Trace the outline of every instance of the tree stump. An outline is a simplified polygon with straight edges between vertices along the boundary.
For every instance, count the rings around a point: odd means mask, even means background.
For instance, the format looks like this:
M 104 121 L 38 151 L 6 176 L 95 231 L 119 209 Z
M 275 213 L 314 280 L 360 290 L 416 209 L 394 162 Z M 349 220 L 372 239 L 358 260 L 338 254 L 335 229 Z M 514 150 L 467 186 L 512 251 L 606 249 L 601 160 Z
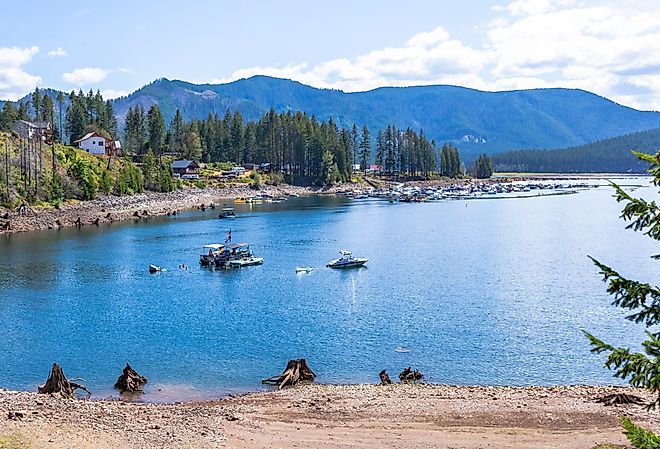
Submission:
M 313 381 L 316 376 L 314 372 L 309 367 L 307 364 L 306 359 L 299 359 L 295 360 L 289 360 L 286 368 L 281 375 L 271 377 L 266 379 L 262 379 L 262 383 L 266 384 L 277 385 L 279 390 L 288 385 L 293 386 L 302 381 Z
M 423 374 L 416 370 L 412 371 L 411 367 L 407 367 L 399 374 L 399 378 L 401 382 L 419 381 L 423 378 Z
M 644 404 L 644 400 L 638 396 L 626 394 L 627 393 L 614 393 L 596 399 L 595 401 L 603 404 L 607 406 L 617 405 L 638 404 Z
M 120 393 L 126 393 L 124 392 L 134 393 L 138 391 L 142 391 L 142 386 L 147 383 L 147 379 L 138 373 L 127 363 L 121 374 L 118 378 L 114 386 L 114 388 L 120 391 Z
M 388 374 L 384 368 L 379 374 L 381 385 L 385 385 L 392 384 L 392 382 Z
M 60 365 L 55 362 L 52 366 L 50 375 L 45 384 L 38 387 L 38 393 L 43 394 L 50 394 L 54 396 L 58 396 L 69 399 L 75 398 L 75 390 L 79 389 L 87 392 L 87 398 L 91 397 L 91 392 L 83 386 L 77 383 L 70 381 L 66 378 Z

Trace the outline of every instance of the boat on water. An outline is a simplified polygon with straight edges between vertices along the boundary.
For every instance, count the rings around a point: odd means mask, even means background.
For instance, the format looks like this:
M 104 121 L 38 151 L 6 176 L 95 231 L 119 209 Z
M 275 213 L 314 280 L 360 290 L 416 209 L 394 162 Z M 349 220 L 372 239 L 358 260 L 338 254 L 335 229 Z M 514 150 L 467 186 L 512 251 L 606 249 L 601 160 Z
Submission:
M 205 266 L 214 266 L 216 259 L 224 250 L 225 246 L 222 244 L 215 244 L 208 244 L 203 246 L 204 252 L 200 256 L 200 265 Z
M 164 271 L 161 267 L 156 265 L 150 264 L 149 267 L 149 273 L 155 273 Z
M 232 219 L 236 217 L 235 213 L 234 208 L 223 208 L 221 212 L 218 216 L 219 219 Z
M 216 266 L 223 268 L 241 268 L 246 266 L 259 265 L 263 263 L 263 258 L 254 256 L 250 249 L 249 244 L 246 243 L 230 244 L 226 247 L 226 251 L 221 254 L 221 256 L 226 256 L 216 259 Z
M 364 258 L 357 258 L 353 256 L 352 252 L 344 250 L 340 251 L 341 257 L 337 259 L 330 261 L 326 266 L 330 268 L 356 268 L 364 266 L 370 259 Z
M 241 197 L 239 198 L 234 199 L 234 203 L 237 204 L 246 204 L 247 200 L 245 198 Z
M 240 259 L 230 260 L 228 262 L 229 267 L 234 268 L 242 268 L 248 266 L 260 265 L 263 264 L 263 258 L 252 256 L 248 256 L 250 257 Z
M 312 267 L 297 267 L 296 269 L 296 273 L 308 273 L 314 270 L 314 268 Z
M 251 251 L 249 245 L 246 243 L 223 245 L 222 249 L 216 254 L 214 254 L 214 258 L 213 265 L 218 268 L 241 268 L 245 266 L 259 265 L 263 263 L 263 258 L 255 257 Z

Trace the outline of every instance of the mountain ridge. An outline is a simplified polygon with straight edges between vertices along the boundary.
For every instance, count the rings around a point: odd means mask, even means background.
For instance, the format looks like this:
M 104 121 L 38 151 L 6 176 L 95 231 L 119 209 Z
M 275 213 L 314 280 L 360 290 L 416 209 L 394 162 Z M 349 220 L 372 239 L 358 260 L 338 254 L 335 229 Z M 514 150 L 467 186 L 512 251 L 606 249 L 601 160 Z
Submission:
M 630 133 L 660 127 L 660 111 L 639 111 L 588 91 L 570 88 L 545 88 L 488 92 L 462 86 L 442 85 L 400 87 L 379 87 L 368 91 L 354 92 L 316 88 L 296 81 L 260 75 L 250 77 L 219 84 L 196 84 L 182 80 L 160 78 L 112 102 L 117 116 L 121 123 L 129 108 L 140 105 L 146 108 L 158 103 L 166 121 L 170 120 L 178 107 L 186 120 L 206 118 L 210 114 L 224 115 L 227 110 L 238 110 L 247 119 L 256 119 L 272 108 L 278 112 L 303 111 L 322 120 L 332 119 L 340 126 L 347 127 L 367 125 L 373 133 L 391 124 L 403 129 L 410 127 L 441 143 L 446 141 L 456 143 L 466 159 L 471 159 L 482 153 L 495 154 L 503 151 L 530 148 L 565 148 Z

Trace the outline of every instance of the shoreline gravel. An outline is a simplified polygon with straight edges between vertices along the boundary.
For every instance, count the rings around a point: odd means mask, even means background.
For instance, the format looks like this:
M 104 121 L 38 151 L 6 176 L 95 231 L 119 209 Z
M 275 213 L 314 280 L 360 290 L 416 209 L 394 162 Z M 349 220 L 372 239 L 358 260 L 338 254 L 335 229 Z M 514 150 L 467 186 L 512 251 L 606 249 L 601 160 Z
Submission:
M 221 400 L 167 404 L 141 403 L 101 400 L 93 401 L 56 399 L 46 395 L 0 390 L 0 440 L 12 438 L 18 447 L 51 448 L 197 448 L 268 448 L 291 447 L 332 449 L 339 448 L 430 448 L 445 447 L 472 449 L 487 447 L 545 448 L 553 447 L 590 449 L 600 443 L 622 444 L 626 442 L 617 417 L 623 414 L 656 431 L 660 429 L 660 414 L 637 405 L 607 407 L 594 401 L 598 397 L 617 392 L 633 393 L 649 400 L 654 396 L 645 391 L 622 387 L 578 386 L 550 387 L 487 387 L 422 384 L 366 385 L 326 385 L 312 384 L 279 391 L 251 393 Z

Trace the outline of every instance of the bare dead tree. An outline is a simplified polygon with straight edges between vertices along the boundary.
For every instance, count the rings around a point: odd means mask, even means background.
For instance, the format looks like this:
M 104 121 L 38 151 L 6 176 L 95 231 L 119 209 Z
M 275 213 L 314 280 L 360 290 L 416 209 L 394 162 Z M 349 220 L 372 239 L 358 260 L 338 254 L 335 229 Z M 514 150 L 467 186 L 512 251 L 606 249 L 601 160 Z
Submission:
M 114 386 L 114 388 L 118 390 L 122 393 L 134 393 L 142 390 L 143 385 L 147 383 L 147 379 L 143 376 L 138 373 L 127 363 L 121 374 L 118 378 Z
M 289 360 L 286 368 L 281 375 L 271 377 L 266 379 L 262 379 L 262 383 L 266 384 L 277 385 L 279 390 L 288 385 L 293 386 L 302 381 L 313 381 L 316 376 L 314 372 L 309 367 L 307 364 L 306 359 L 298 359 L 296 360 Z
M 75 398 L 75 391 L 79 389 L 85 391 L 88 399 L 91 395 L 91 392 L 81 384 L 71 381 L 66 378 L 60 365 L 56 363 L 53 363 L 49 377 L 44 385 L 38 387 L 38 393 L 43 394 L 48 394 L 65 398 Z

